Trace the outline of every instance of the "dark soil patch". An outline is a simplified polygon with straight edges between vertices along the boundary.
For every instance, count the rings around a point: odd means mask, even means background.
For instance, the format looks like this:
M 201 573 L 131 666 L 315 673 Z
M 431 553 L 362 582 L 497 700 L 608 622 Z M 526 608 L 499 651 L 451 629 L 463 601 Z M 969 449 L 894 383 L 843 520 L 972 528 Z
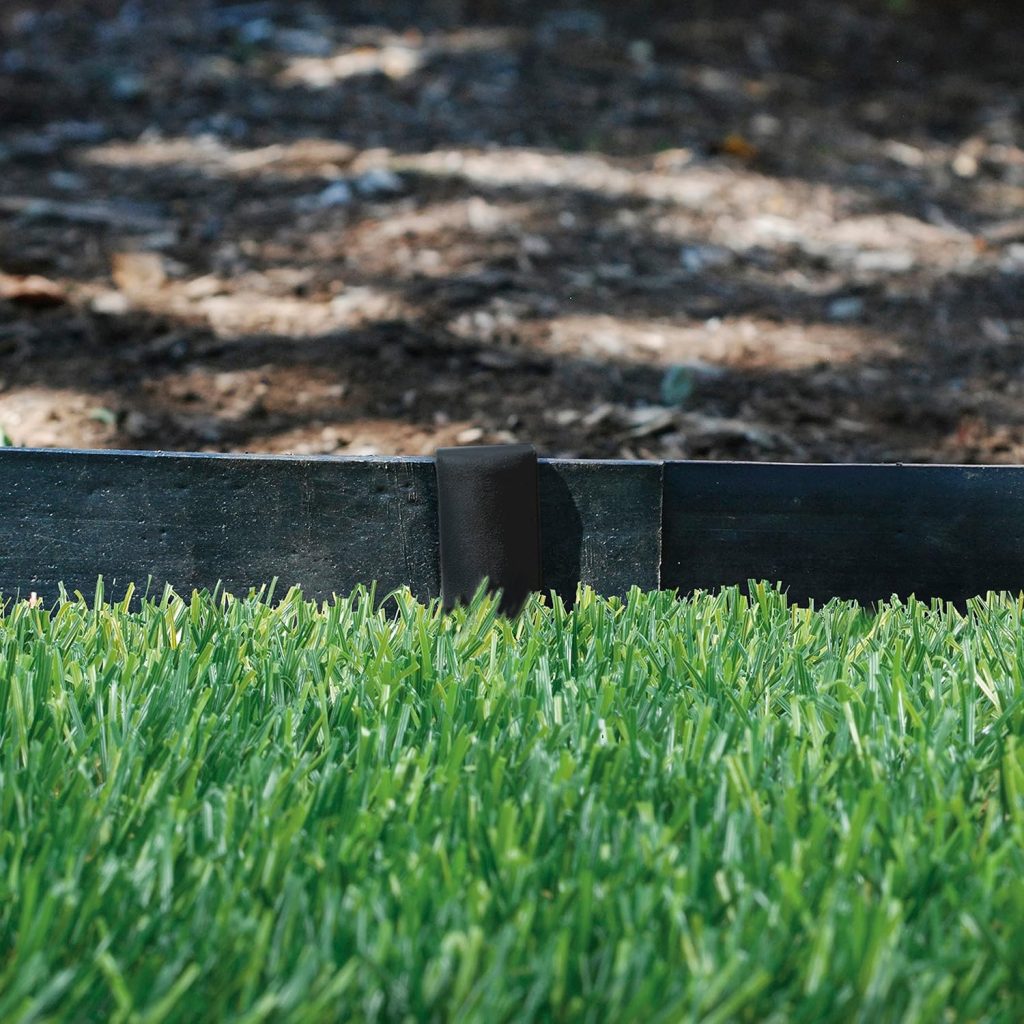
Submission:
M 419 454 L 444 444 L 527 439 L 550 455 L 822 460 L 1021 461 L 1024 454 L 1024 126 L 1024 28 L 1009 6 L 797 2 L 783 5 L 582 4 L 553 10 L 549 3 L 218 4 L 170 0 L 158 6 L 127 3 L 10 3 L 0 15 L 0 426 L 19 445 Z

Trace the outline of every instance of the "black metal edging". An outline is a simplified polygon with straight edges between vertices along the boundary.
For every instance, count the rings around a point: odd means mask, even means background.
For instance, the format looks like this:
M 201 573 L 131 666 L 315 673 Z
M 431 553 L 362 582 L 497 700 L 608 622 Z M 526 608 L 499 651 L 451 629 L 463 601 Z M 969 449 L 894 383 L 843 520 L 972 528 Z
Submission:
M 664 472 L 663 586 L 685 591 L 745 583 L 751 579 L 783 582 L 792 600 L 825 602 L 833 596 L 869 603 L 895 595 L 945 599 L 962 605 L 968 598 L 991 591 L 1020 592 L 1024 586 L 1024 466 L 865 465 L 822 465 L 692 462 L 666 462 Z
M 1024 589 L 1024 467 L 797 465 L 731 463 L 538 460 L 541 589 L 571 599 L 579 582 L 606 594 L 624 594 L 631 585 L 687 591 L 762 579 L 781 582 L 795 600 L 843 597 L 868 602 L 896 594 L 958 601 L 992 590 Z M 115 597 L 129 581 L 188 590 L 217 584 L 238 594 L 278 577 L 280 585 L 300 584 L 308 596 L 321 599 L 376 579 L 380 596 L 404 584 L 423 600 L 441 594 L 438 479 L 432 458 L 352 458 L 0 449 L 0 594 L 56 598 L 58 581 L 89 594 L 101 573 Z
M 221 584 L 228 592 L 243 593 L 278 577 L 279 587 L 299 583 L 310 598 L 324 599 L 375 579 L 379 596 L 403 585 L 424 601 L 441 593 L 437 478 L 434 458 L 363 458 L 270 456 L 0 448 L 0 594 L 37 594 L 50 601 L 63 581 L 69 592 L 91 593 L 100 573 L 114 596 L 130 581 L 157 591 L 167 582 L 182 591 Z M 542 589 L 571 600 L 580 581 L 606 594 L 624 594 L 633 583 L 645 589 L 657 588 L 661 553 L 661 464 L 635 461 L 539 460 L 537 467 L 540 514 Z

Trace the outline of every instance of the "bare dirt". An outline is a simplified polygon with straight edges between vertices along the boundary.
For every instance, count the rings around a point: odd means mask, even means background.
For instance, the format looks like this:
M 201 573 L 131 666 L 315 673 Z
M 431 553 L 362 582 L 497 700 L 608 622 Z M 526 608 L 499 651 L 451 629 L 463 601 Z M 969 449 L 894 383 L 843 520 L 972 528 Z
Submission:
M 1024 21 L 1010 4 L 739 3 L 436 3 L 129 2 L 4 3 L 0 11 L 0 426 L 13 443 L 44 446 L 420 454 L 448 444 L 527 440 L 547 455 L 886 461 L 1024 462 Z

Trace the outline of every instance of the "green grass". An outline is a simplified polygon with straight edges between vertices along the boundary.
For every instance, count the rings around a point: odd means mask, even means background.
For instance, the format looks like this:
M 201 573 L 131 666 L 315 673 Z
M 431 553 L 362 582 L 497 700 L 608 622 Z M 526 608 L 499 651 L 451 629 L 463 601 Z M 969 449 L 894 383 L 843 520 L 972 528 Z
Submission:
M 320 607 L 291 592 L 283 600 L 164 596 L 131 613 L 125 605 L 69 599 L 53 610 L 10 602 L 0 620 L 0 1021 L 551 1021 L 1018 1021 L 1024 1018 L 1024 600 L 991 596 L 967 609 L 893 602 L 872 613 L 838 601 L 812 612 L 761 586 L 748 599 L 733 591 L 681 600 L 665 592 L 606 600 L 584 590 L 573 609 L 535 599 L 511 622 L 485 600 L 447 616 L 400 593 L 377 613 L 363 591 Z

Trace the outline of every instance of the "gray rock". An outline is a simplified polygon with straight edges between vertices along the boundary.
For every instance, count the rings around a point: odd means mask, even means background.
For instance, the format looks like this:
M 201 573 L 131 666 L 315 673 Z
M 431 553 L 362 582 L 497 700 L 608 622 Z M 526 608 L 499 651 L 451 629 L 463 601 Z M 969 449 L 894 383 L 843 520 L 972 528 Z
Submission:
M 373 168 L 361 174 L 353 180 L 353 184 L 356 190 L 360 195 L 370 198 L 378 196 L 400 194 L 404 189 L 404 184 L 400 176 L 388 168 Z
M 697 274 L 707 270 L 723 267 L 732 263 L 734 256 L 732 252 L 722 247 L 711 245 L 686 245 L 680 249 L 680 262 L 684 269 L 693 274 Z
M 133 71 L 120 71 L 113 76 L 109 85 L 110 95 L 116 100 L 128 102 L 141 98 L 147 91 L 147 84 L 144 76 Z
M 831 300 L 826 309 L 826 315 L 829 320 L 836 321 L 849 321 L 857 319 L 863 314 L 865 307 L 864 299 L 854 296 L 844 296 Z
M 307 197 L 299 202 L 305 209 L 317 208 L 324 209 L 345 206 L 351 203 L 354 197 L 352 189 L 348 182 L 343 180 L 338 180 L 330 184 L 314 197 Z

